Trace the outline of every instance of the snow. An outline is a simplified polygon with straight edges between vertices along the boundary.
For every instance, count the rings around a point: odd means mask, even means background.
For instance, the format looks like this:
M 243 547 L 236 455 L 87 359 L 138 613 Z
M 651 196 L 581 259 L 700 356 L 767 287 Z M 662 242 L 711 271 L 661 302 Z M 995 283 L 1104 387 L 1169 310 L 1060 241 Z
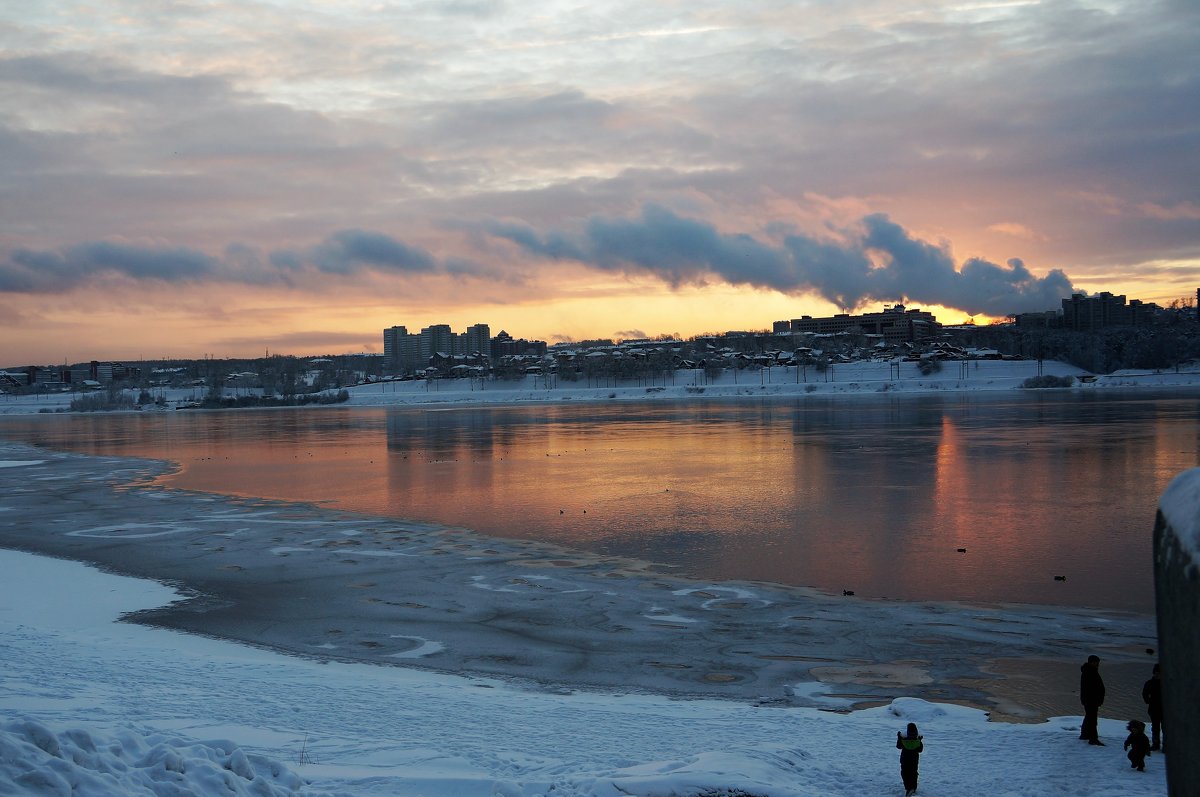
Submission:
M 1074 797 L 1158 797 L 1167 793 L 1162 755 L 1150 757 L 1145 774 L 1131 771 L 1120 747 L 1127 718 L 1099 720 L 1106 748 L 1080 743 L 1078 715 L 1029 724 L 993 722 L 979 709 L 907 697 L 851 712 L 838 688 L 841 666 L 849 682 L 863 684 L 871 676 L 914 689 L 928 667 L 887 666 L 849 658 L 831 661 L 823 681 L 796 682 L 787 689 L 794 702 L 670 697 L 663 694 L 459 675 L 413 668 L 446 644 L 395 626 L 387 666 L 288 656 L 268 649 L 126 622 L 120 617 L 171 603 L 182 596 L 159 582 L 113 575 L 78 563 L 0 550 L 0 650 L 0 795 L 347 795 L 403 797 L 779 797 L 901 794 L 895 733 L 915 721 L 924 737 L 921 797 L 957 797 L 968 794 Z M 352 406 L 715 398 L 1015 389 L 1037 370 L 1034 362 L 982 361 L 924 376 L 906 370 L 893 382 L 888 362 L 837 365 L 830 381 L 815 372 L 798 384 L 792 369 L 726 374 L 714 385 L 682 372 L 664 383 L 597 387 L 562 381 L 548 389 L 542 376 L 479 388 L 479 380 L 381 383 L 350 388 Z M 1200 559 L 1200 470 L 1182 474 L 1164 494 L 1161 508 L 1194 560 Z M 147 521 L 72 527 L 74 539 L 167 541 L 196 531 L 191 526 Z M 1027 624 L 1011 635 L 1081 651 L 1079 628 L 1120 640 L 1101 617 L 1067 623 L 1047 613 L 1040 631 Z M 1200 386 L 1200 373 L 1128 372 L 1098 377 L 1071 389 Z M 990 618 L 971 608 L 896 608 L 904 612 L 936 612 L 939 622 L 984 645 Z M 699 608 L 728 600 L 727 592 L 763 608 L 772 602 L 733 584 L 672 592 L 673 598 L 704 598 Z M 71 395 L 0 398 L 0 415 L 66 409 Z M 698 625 L 678 604 L 661 601 L 637 609 L 651 624 Z M 843 615 L 821 608 L 822 623 L 839 622 L 863 636 L 863 608 L 847 602 Z M 459 592 L 513 593 L 515 582 L 476 578 L 460 583 Z M 377 561 L 431 560 L 422 547 L 370 552 Z M 270 552 L 316 555 L 316 540 L 277 546 Z M 1073 367 L 1046 361 L 1041 374 L 1083 376 Z M 330 535 L 329 519 L 287 519 L 293 531 L 309 523 Z M 1 459 L 0 469 L 42 466 L 47 460 Z M 565 587 L 554 603 L 575 612 Z M 166 503 L 162 493 L 145 492 L 145 500 Z M 257 522 L 282 523 L 267 512 Z
M 825 374 L 809 369 L 798 374 L 793 366 L 759 370 L 725 371 L 714 380 L 706 379 L 703 370 L 679 370 L 664 378 L 607 383 L 603 380 L 549 378 L 531 375 L 519 380 L 482 383 L 478 380 L 454 380 L 387 382 L 349 387 L 350 404 L 357 406 L 432 405 L 647 400 L 845 396 L 890 393 L 908 395 L 954 392 L 1007 391 L 1018 390 L 1026 379 L 1040 375 L 1069 376 L 1077 378 L 1070 390 L 1091 392 L 1109 389 L 1200 387 L 1200 372 L 1191 366 L 1177 371 L 1123 370 L 1099 377 L 1060 361 L 1019 361 L 973 360 L 943 362 L 941 371 L 921 375 L 917 363 L 899 362 L 899 377 L 895 377 L 896 362 L 866 361 L 834 364 Z
M 361 664 L 323 662 L 115 620 L 122 614 L 175 600 L 174 590 L 158 583 L 107 574 L 81 564 L 7 551 L 0 553 L 6 588 L 0 595 L 0 634 L 6 658 L 0 685 L 0 794 L 151 795 L 394 795 L 398 797 L 587 797 L 735 795 L 774 797 L 900 794 L 895 732 L 916 721 L 927 745 L 921 761 L 921 797 L 957 797 L 964 794 L 1136 797 L 1167 794 L 1161 755 L 1149 759 L 1147 773 L 1132 772 L 1120 748 L 1123 720 L 1100 719 L 1108 747 L 1091 747 L 1078 740 L 1078 717 L 1060 717 L 1041 724 L 991 723 L 979 710 L 909 698 L 851 713 L 606 691 L 539 690 L 500 681 Z
M 80 797 L 105 797 L 109 795 L 220 794 L 272 797 L 296 794 L 303 785 L 302 778 L 277 763 L 257 755 L 248 755 L 232 742 L 193 742 L 164 734 L 141 734 L 125 731 L 106 736 L 78 728 L 57 732 L 35 721 L 24 719 L 0 724 L 0 785 L 12 788 L 11 793 L 76 795 Z
M 566 401 L 680 400 L 685 399 L 849 395 L 888 392 L 904 394 L 1018 390 L 1027 378 L 1042 375 L 1077 377 L 1071 390 L 1086 391 L 1136 387 L 1200 387 L 1200 373 L 1192 363 L 1178 371 L 1124 370 L 1097 376 L 1060 361 L 1010 360 L 944 361 L 940 371 L 928 375 L 920 373 L 917 362 L 899 362 L 899 376 L 895 377 L 897 362 L 879 360 L 833 364 L 825 374 L 810 368 L 799 373 L 793 366 L 767 369 L 726 370 L 710 381 L 701 370 L 678 370 L 664 377 L 622 381 L 580 378 L 578 382 L 555 376 L 528 375 L 516 380 L 489 381 L 473 379 L 386 381 L 347 387 L 350 406 L 367 406 L 540 403 Z M 68 393 L 28 395 L 0 394 L 0 415 L 66 412 L 74 395 Z M 203 398 L 202 387 L 155 389 L 170 406 Z M 148 407 L 139 412 L 164 412 L 164 407 Z M 134 399 L 139 391 L 126 391 Z
M 395 381 L 349 387 L 350 403 L 357 406 L 431 405 L 649 400 L 671 400 L 873 394 L 883 392 L 914 394 L 942 392 L 1015 390 L 1028 378 L 1039 374 L 1081 377 L 1087 372 L 1061 362 L 1045 361 L 1040 365 L 1035 361 L 979 361 L 945 362 L 941 371 L 926 376 L 920 373 L 917 362 L 900 363 L 900 378 L 892 378 L 896 364 L 888 361 L 868 361 L 834 364 L 825 374 L 809 368 L 798 373 L 795 367 L 774 367 L 770 369 L 726 370 L 710 381 L 701 370 L 682 370 L 652 379 L 618 381 L 600 379 L 571 381 L 561 377 L 527 376 L 519 380 L 482 383 L 478 380 Z M 1111 385 L 1124 387 L 1133 384 L 1200 384 L 1200 374 L 1157 375 L 1122 373 Z M 1090 383 L 1077 382 L 1078 389 L 1096 389 L 1110 386 L 1110 379 L 1100 378 Z
M 1159 507 L 1168 524 L 1169 532 L 1177 542 L 1182 552 L 1190 557 L 1193 568 L 1200 567 L 1200 468 L 1186 471 L 1175 477 L 1164 492 L 1160 500 Z

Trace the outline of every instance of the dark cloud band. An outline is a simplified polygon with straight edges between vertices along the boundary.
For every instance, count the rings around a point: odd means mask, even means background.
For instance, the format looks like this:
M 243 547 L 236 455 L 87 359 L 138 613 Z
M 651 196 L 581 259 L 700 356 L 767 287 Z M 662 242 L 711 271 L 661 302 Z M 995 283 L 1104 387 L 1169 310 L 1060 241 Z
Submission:
M 442 263 L 428 252 L 381 233 L 354 229 L 335 232 L 317 245 L 305 250 L 278 250 L 269 253 L 264 261 L 254 249 L 238 244 L 229 245 L 220 259 L 194 249 L 144 247 L 106 242 L 91 242 L 56 251 L 17 249 L 0 262 L 0 292 L 21 293 L 44 293 L 68 290 L 101 276 L 114 275 L 140 281 L 183 283 L 227 282 L 258 285 L 283 283 L 292 284 L 295 277 L 308 273 L 348 276 L 365 271 L 384 273 L 441 273 L 464 274 L 477 272 L 472 263 L 456 258 Z
M 62 253 L 24 249 L 15 250 L 6 261 L 0 263 L 0 292 L 41 293 L 68 289 L 103 273 L 118 273 L 134 279 L 152 279 L 170 283 L 203 281 L 214 276 L 219 271 L 219 261 L 199 251 L 186 248 L 146 248 L 107 242 L 94 242 L 66 248 Z
M 915 238 L 882 213 L 865 217 L 859 229 L 842 231 L 839 240 L 823 240 L 799 234 L 786 234 L 779 243 L 765 242 L 744 234 L 723 234 L 708 222 L 679 216 L 665 207 L 648 205 L 638 218 L 591 218 L 575 236 L 557 232 L 541 234 L 529 227 L 510 223 L 492 223 L 486 228 L 491 235 L 511 241 L 528 252 L 547 258 L 575 260 L 604 270 L 649 272 L 674 285 L 701 283 L 714 277 L 735 285 L 748 285 L 789 294 L 815 293 L 840 307 L 853 308 L 870 301 L 910 301 L 947 306 L 975 314 L 1004 315 L 1008 313 L 1051 309 L 1075 290 L 1062 270 L 1053 270 L 1043 277 L 1034 276 L 1020 260 L 1009 260 L 1005 266 L 974 258 L 957 268 L 949 250 Z
M 717 280 L 795 295 L 812 292 L 841 307 L 854 308 L 870 301 L 908 301 L 952 307 L 973 314 L 996 315 L 1050 309 L 1074 291 L 1070 279 L 1059 269 L 1038 278 L 1017 258 L 1002 265 L 971 258 L 958 268 L 947 248 L 917 239 L 882 213 L 865 217 L 856 229 L 839 231 L 840 238 L 825 240 L 790 232 L 768 242 L 749 235 L 723 233 L 707 221 L 684 217 L 658 205 L 647 205 L 636 218 L 592 217 L 578 233 L 541 233 L 525 225 L 497 221 L 483 225 L 487 233 L 544 259 L 575 261 L 603 271 L 651 273 L 674 287 Z M 69 289 L 105 274 L 166 283 L 226 282 L 248 284 L 290 284 L 304 274 L 351 278 L 358 274 L 476 276 L 495 279 L 504 277 L 460 258 L 439 259 L 427 251 L 378 232 L 354 229 L 338 231 L 307 250 L 275 250 L 262 259 L 253 249 L 232 244 L 220 259 L 189 248 L 150 248 L 106 242 L 86 243 L 57 252 L 20 249 L 0 263 L 0 292 L 43 293 Z

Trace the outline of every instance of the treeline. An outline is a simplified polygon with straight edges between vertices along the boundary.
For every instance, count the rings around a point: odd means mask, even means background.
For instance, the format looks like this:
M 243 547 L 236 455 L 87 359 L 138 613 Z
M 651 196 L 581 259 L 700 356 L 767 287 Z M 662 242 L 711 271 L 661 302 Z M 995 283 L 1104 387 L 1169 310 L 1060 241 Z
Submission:
M 69 407 L 71 411 L 80 412 L 89 412 L 108 411 L 131 410 L 135 408 L 134 398 L 122 391 L 116 390 L 111 391 L 83 394 L 71 400 Z
M 1061 360 L 1093 373 L 1105 374 L 1124 369 L 1172 370 L 1182 363 L 1200 360 L 1200 328 L 1193 323 L 1139 327 L 1109 327 L 1093 332 L 1081 332 L 1063 329 L 1024 329 L 1017 327 L 979 327 L 974 330 L 956 332 L 956 340 L 963 345 L 996 349 L 1000 353 L 1038 359 Z
M 218 396 L 211 393 L 202 400 L 191 405 L 191 408 L 216 409 L 299 406 L 312 404 L 325 405 L 343 403 L 349 400 L 349 392 L 343 389 L 335 393 L 302 394 L 287 396 L 262 396 L 258 395 Z M 69 409 L 75 412 L 98 412 L 131 410 L 152 404 L 166 407 L 163 400 L 150 400 L 145 390 L 136 402 L 133 397 L 124 391 L 110 389 L 110 391 L 82 394 L 70 402 Z M 47 409 L 41 412 L 51 412 Z
M 196 408 L 211 409 L 300 406 L 313 404 L 324 405 L 343 403 L 349 400 L 349 392 L 343 389 L 335 393 L 300 394 L 284 396 L 266 395 L 247 395 L 218 397 L 210 393 L 201 401 L 197 403 Z

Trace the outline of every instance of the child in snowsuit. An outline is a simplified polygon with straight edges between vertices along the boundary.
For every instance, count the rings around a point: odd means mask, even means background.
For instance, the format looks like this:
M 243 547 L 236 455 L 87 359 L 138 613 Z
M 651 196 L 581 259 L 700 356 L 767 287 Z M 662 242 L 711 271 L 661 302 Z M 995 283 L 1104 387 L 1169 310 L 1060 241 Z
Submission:
M 1126 725 L 1130 733 L 1124 743 L 1124 749 L 1128 750 L 1128 757 L 1131 762 L 1131 767 L 1141 771 L 1145 771 L 1145 759 L 1150 753 L 1151 743 L 1145 733 L 1145 724 L 1138 720 L 1132 720 Z
M 915 723 L 908 723 L 905 736 L 897 732 L 896 748 L 901 750 L 900 757 L 901 774 L 905 790 L 905 797 L 915 795 L 917 790 L 919 757 L 923 749 L 923 742 Z

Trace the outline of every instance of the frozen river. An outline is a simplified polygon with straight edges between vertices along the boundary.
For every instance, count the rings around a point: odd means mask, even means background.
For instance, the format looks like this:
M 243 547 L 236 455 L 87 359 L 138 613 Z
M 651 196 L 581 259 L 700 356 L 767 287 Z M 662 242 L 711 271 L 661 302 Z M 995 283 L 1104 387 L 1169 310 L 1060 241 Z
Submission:
M 1152 611 L 1151 533 L 1158 496 L 1175 474 L 1198 463 L 1197 397 L 1140 391 L 1124 394 L 1034 393 L 630 403 L 428 409 L 330 408 L 297 411 L 185 412 L 109 415 L 47 415 L 0 419 L 0 437 L 84 453 L 149 457 L 176 461 L 180 468 L 160 481 L 174 487 L 243 496 L 314 502 L 334 508 L 470 529 L 490 536 L 546 541 L 601 554 L 661 563 L 678 574 L 708 579 L 766 581 L 874 598 L 1032 603 Z

